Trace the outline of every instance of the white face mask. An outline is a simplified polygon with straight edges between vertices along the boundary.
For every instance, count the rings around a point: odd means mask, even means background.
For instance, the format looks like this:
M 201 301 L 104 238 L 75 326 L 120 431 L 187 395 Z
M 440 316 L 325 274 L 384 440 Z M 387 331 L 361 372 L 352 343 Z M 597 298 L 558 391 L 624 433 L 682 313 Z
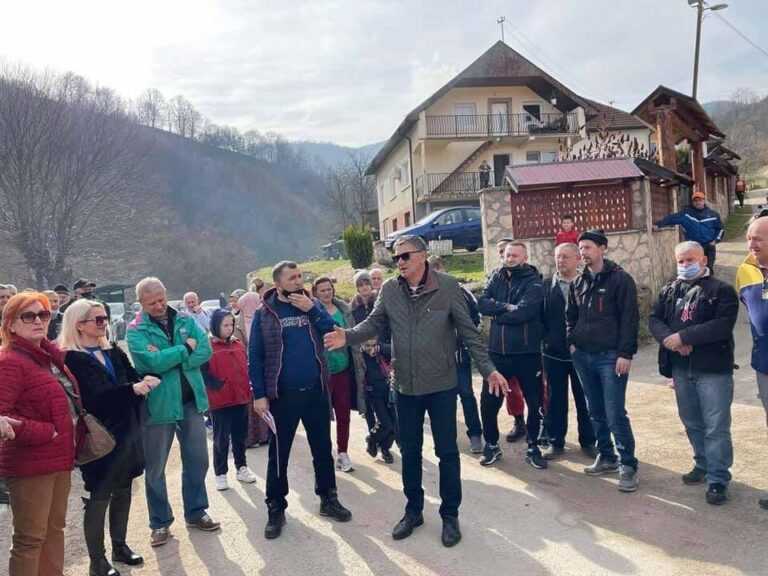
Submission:
M 697 277 L 701 273 L 702 269 L 700 263 L 693 263 L 687 266 L 678 264 L 677 269 L 677 277 L 682 280 L 691 280 Z

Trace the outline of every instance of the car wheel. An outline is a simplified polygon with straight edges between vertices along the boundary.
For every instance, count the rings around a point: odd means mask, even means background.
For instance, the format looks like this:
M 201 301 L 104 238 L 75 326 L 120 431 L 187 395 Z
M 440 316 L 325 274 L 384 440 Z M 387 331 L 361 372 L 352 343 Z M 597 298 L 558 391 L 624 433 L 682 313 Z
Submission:
M 474 252 L 478 250 L 478 246 L 469 246 L 465 249 L 469 252 Z

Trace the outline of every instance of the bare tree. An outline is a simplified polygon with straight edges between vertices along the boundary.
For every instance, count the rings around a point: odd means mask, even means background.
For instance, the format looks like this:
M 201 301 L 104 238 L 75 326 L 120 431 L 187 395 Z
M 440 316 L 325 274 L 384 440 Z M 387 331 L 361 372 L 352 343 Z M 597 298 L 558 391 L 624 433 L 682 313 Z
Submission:
M 0 69 L 0 234 L 19 251 L 34 274 L 39 287 L 49 286 L 66 275 L 68 259 L 77 251 L 84 236 L 91 236 L 105 226 L 93 218 L 101 207 L 135 187 L 141 176 L 141 165 L 146 153 L 145 148 L 136 144 L 138 126 L 127 113 L 125 103 L 109 89 L 93 89 L 83 78 L 70 74 L 59 76 L 35 73 L 25 67 Z
M 183 137 L 194 138 L 194 137 L 201 125 L 202 117 L 189 100 L 180 95 L 177 95 L 169 101 L 168 106 L 169 130 Z
M 337 228 L 345 228 L 351 224 L 363 225 L 376 223 L 370 221 L 369 215 L 376 210 L 377 204 L 374 180 L 365 174 L 369 161 L 369 156 L 351 150 L 346 160 L 340 164 L 328 170 L 326 178 L 326 185 L 325 204 L 331 213 Z
M 166 105 L 165 98 L 159 90 L 155 89 L 148 89 L 137 99 L 136 106 L 136 112 L 140 123 L 153 128 L 160 128 L 166 115 Z

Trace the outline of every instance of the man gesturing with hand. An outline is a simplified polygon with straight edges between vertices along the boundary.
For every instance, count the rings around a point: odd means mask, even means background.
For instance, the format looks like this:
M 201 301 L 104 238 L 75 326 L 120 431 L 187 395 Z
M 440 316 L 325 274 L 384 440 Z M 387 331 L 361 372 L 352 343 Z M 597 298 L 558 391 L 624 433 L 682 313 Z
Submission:
M 427 248 L 421 237 L 403 236 L 396 241 L 394 259 L 399 269 L 399 277 L 388 280 L 382 287 L 371 314 L 362 322 L 349 330 L 336 329 L 325 336 L 326 348 L 337 349 L 349 345 L 358 345 L 377 336 L 388 322 L 392 333 L 392 356 L 400 430 L 403 483 L 407 503 L 404 517 L 395 526 L 392 535 L 396 541 L 410 536 L 414 528 L 423 524 L 422 451 L 424 415 L 429 414 L 436 454 L 439 459 L 441 504 L 440 513 L 443 520 L 442 541 L 447 548 L 456 544 L 462 539 L 457 515 L 461 500 L 460 464 L 457 443 L 456 402 L 456 362 L 455 357 L 457 334 L 463 340 L 479 370 L 488 381 L 490 392 L 495 395 L 506 394 L 508 383 L 490 361 L 478 330 L 472 321 L 463 295 L 457 280 L 446 274 L 434 271 L 427 264 Z

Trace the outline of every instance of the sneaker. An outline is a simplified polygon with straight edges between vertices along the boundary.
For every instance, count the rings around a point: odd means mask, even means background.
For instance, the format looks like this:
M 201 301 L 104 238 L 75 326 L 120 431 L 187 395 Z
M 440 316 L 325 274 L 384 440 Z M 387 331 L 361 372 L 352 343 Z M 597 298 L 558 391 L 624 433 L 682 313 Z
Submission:
M 618 490 L 622 492 L 633 492 L 637 490 L 639 483 L 636 469 L 629 466 L 621 465 L 619 472 L 619 477 Z
M 551 444 L 546 448 L 542 451 L 542 455 L 545 460 L 553 460 L 563 455 L 565 451 L 564 447 Z
M 157 547 L 165 545 L 168 541 L 171 535 L 169 528 L 165 527 L 166 528 L 153 529 L 151 532 L 150 543 L 151 547 Z
M 503 452 L 498 445 L 494 445 L 486 444 L 483 451 L 483 456 L 479 463 L 483 466 L 489 466 L 493 464 L 502 457 Z
M 365 441 L 366 439 L 366 451 L 371 457 L 375 458 L 378 453 L 378 448 L 377 443 L 375 439 L 372 435 L 367 435 Z
M 548 463 L 539 450 L 529 451 L 526 456 L 525 461 L 535 469 L 545 469 L 548 467 Z
M 257 477 L 247 466 L 243 466 L 238 469 L 236 476 L 237 480 L 243 483 L 254 483 L 257 481 Z
M 584 468 L 584 472 L 588 475 L 593 475 L 593 476 L 617 472 L 619 468 L 618 462 L 615 458 L 611 459 L 600 454 L 599 453 L 593 464 Z
M 339 453 L 336 462 L 336 469 L 346 473 L 353 472 L 354 468 L 349 457 L 347 453 Z
M 223 491 L 229 489 L 227 478 L 226 474 L 222 475 L 216 475 L 215 480 L 216 490 Z
M 334 494 L 321 499 L 320 515 L 323 516 L 330 517 L 340 522 L 348 522 L 352 517 L 352 513 L 340 503 L 337 496 Z
M 206 513 L 196 521 L 192 522 L 187 522 L 187 526 L 206 532 L 212 532 L 216 531 L 220 529 L 220 523 L 216 522 Z
M 682 482 L 687 485 L 695 485 L 704 482 L 706 476 L 706 472 L 703 468 L 695 467 L 688 473 L 682 475 Z
M 510 432 L 506 436 L 506 441 L 510 443 L 514 443 L 527 436 L 527 427 L 524 421 L 520 420 L 516 420 L 514 426 Z
M 385 463 L 390 464 L 394 463 L 394 458 L 390 450 L 388 449 L 382 448 L 381 451 L 382 457 Z
M 727 499 L 727 486 L 721 483 L 714 483 L 710 484 L 706 493 L 706 503 L 713 505 L 722 505 Z
M 473 454 L 479 454 L 483 452 L 483 448 L 482 439 L 480 436 L 470 436 L 470 452 Z

